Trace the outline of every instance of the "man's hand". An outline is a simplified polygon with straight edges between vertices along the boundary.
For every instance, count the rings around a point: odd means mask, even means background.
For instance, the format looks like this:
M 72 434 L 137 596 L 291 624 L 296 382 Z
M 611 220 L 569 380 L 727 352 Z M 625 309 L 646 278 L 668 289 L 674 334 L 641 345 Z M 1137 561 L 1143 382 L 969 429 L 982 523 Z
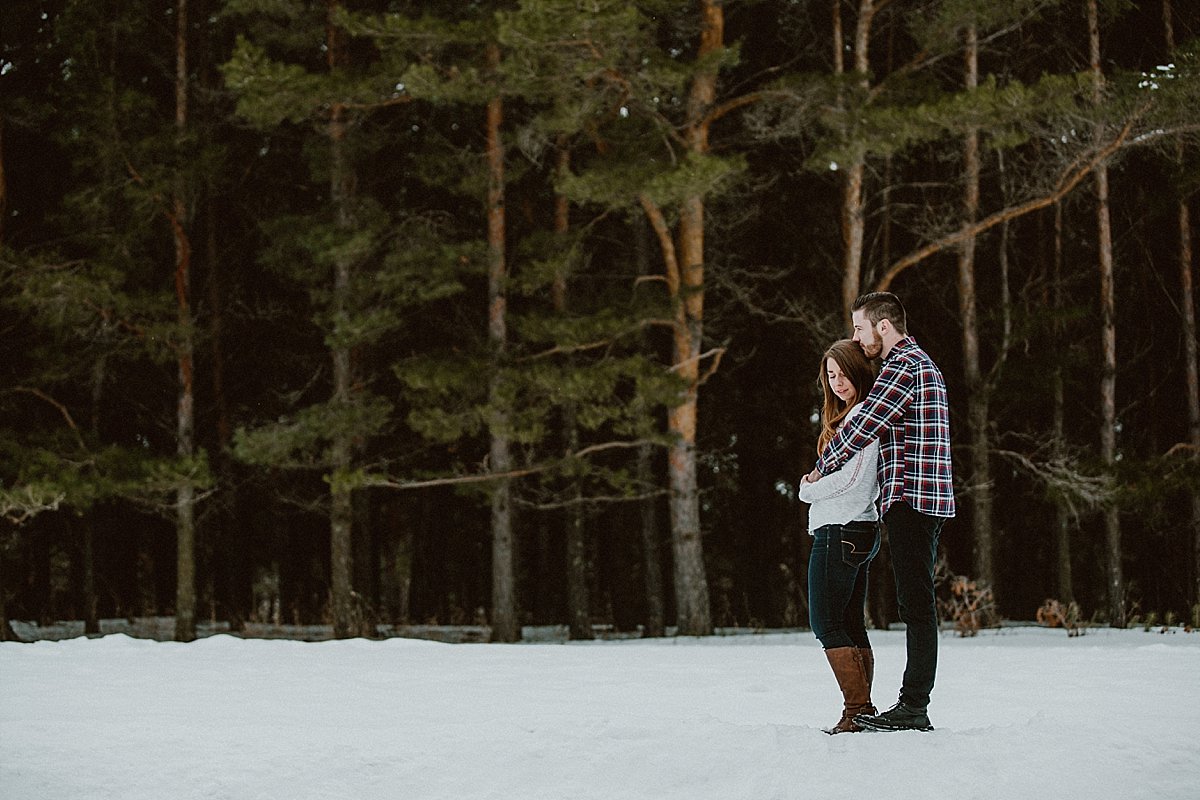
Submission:
M 810 483 L 815 482 L 822 477 L 821 473 L 815 468 L 801 479 L 801 483 Z

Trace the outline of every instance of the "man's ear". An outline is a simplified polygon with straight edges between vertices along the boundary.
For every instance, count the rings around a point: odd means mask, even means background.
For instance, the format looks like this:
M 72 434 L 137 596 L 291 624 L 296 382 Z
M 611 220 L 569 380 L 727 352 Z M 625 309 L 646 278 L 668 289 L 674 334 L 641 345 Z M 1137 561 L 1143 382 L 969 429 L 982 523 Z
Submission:
M 888 331 L 892 329 L 892 325 L 889 319 L 885 318 L 878 323 L 877 327 L 880 335 L 885 335 Z

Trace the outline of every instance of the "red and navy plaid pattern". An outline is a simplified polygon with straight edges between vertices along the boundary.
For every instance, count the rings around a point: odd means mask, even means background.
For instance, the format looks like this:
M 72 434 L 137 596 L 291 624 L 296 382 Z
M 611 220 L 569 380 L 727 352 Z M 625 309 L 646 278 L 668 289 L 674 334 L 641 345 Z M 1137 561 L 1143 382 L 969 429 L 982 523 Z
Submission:
M 893 503 L 906 501 L 917 511 L 937 517 L 954 517 L 956 509 L 953 492 L 948 403 L 944 379 L 938 367 L 912 337 L 897 342 L 883 362 L 880 373 L 860 410 L 832 439 L 815 465 L 824 476 L 839 469 L 851 456 L 877 438 L 880 442 L 879 476 L 881 487 L 881 513 L 886 513 Z

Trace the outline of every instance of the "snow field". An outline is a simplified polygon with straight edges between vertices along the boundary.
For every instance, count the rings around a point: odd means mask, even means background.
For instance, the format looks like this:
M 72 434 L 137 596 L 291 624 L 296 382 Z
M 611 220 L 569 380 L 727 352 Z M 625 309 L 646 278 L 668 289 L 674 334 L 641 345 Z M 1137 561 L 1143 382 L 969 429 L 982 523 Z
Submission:
M 0 646 L 0 797 L 4 800 L 273 800 L 660 799 L 767 800 L 855 794 L 881 798 L 1042 798 L 1191 800 L 1200 797 L 1200 634 L 1097 630 L 1073 639 L 1060 630 L 1020 628 L 991 631 L 969 640 L 943 633 L 931 733 L 866 733 L 828 736 L 820 731 L 837 720 L 841 697 L 817 641 L 806 634 L 537 645 L 449 645 L 402 639 L 308 643 L 215 636 L 184 645 L 116 636 Z M 875 702 L 883 708 L 893 703 L 904 662 L 904 633 L 872 632 L 877 661 Z

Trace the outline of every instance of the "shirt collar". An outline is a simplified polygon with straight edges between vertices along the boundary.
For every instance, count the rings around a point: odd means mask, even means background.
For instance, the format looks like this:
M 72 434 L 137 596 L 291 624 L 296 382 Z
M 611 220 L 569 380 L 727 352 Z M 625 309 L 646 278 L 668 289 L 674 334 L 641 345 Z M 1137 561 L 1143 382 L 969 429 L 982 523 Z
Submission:
M 906 352 L 915 348 L 917 344 L 914 338 L 910 334 L 895 344 L 889 352 L 888 356 L 884 359 L 882 363 L 886 363 L 896 357 L 902 352 Z

